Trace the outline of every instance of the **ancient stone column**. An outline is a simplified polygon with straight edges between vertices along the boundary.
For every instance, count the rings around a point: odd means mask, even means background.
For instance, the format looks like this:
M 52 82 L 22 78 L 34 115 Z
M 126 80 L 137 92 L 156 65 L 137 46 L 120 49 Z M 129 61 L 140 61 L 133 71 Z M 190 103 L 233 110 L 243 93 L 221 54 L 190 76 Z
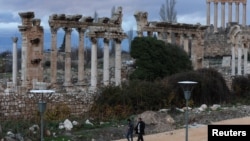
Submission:
M 158 34 L 157 38 L 159 39 L 157 40 L 161 40 L 164 41 L 163 38 L 162 32 L 158 32 L 157 34 Z
M 137 31 L 137 36 L 139 37 L 143 37 L 143 32 L 141 31 Z
M 200 66 L 198 60 L 198 55 L 197 48 L 199 47 L 197 43 L 197 39 L 193 37 L 192 36 L 191 45 L 192 45 L 191 48 L 191 58 L 193 66 L 193 67 L 196 71 L 199 67 Z
M 17 84 L 17 44 L 18 38 L 16 37 L 12 37 L 13 45 L 13 54 L 12 52 L 13 56 L 12 54 L 13 61 L 12 66 L 12 78 L 13 86 L 16 86 Z
M 105 86 L 109 85 L 109 39 L 105 38 L 104 39 L 104 47 L 103 52 L 104 50 L 103 65 L 103 83 Z
M 175 33 L 174 35 L 176 36 L 174 36 L 175 40 L 175 44 L 179 45 L 180 47 L 181 45 L 181 37 L 179 33 Z
M 207 7 L 206 5 L 207 11 L 207 26 L 210 26 L 210 1 L 207 0 Z
M 116 39 L 115 42 L 116 43 L 115 50 L 115 85 L 118 86 L 121 84 L 121 41 L 120 39 Z
M 242 26 L 245 27 L 246 25 L 246 13 L 247 15 L 246 7 L 246 3 L 243 3 L 243 13 L 242 22 Z
M 65 39 L 65 78 L 63 86 L 72 86 L 71 79 L 71 35 L 72 29 L 70 28 L 64 28 L 66 34 Z
M 188 52 L 186 53 L 189 54 L 189 38 L 186 36 L 184 39 L 184 51 Z
M 84 35 L 85 29 L 82 29 L 81 28 L 77 29 L 77 30 L 79 34 L 79 43 L 78 58 L 78 80 L 77 85 L 83 85 L 85 84 L 84 79 L 84 73 L 85 75 L 84 66 Z
M 25 12 L 23 13 L 19 13 L 19 15 L 22 19 L 22 26 L 18 26 L 20 33 L 21 31 L 22 37 L 22 46 L 21 49 L 22 53 L 21 72 L 21 79 L 22 83 L 21 85 L 26 88 L 27 84 L 28 84 L 27 77 L 27 63 L 28 53 L 27 55 L 28 48 L 27 50 L 28 46 L 28 36 L 27 32 L 29 31 L 30 27 L 32 27 L 32 20 L 34 17 L 35 16 L 33 12 Z
M 180 34 L 180 45 L 183 49 L 184 45 L 184 35 L 182 34 Z
M 149 37 L 153 37 L 153 32 L 149 31 L 147 33 Z
M 27 72 L 26 74 L 27 70 L 27 45 L 28 47 L 27 37 L 25 32 L 21 31 L 22 37 L 22 46 L 21 53 L 22 51 L 21 61 L 22 59 L 21 64 L 21 83 L 23 84 L 20 84 L 24 87 L 26 87 L 27 83 L 27 74 L 26 76 Z
M 221 26 L 224 30 L 225 26 L 225 2 L 222 2 L 221 5 Z
M 227 3 L 229 4 L 228 7 L 229 5 L 228 10 L 228 22 L 232 22 L 232 2 Z
M 231 64 L 232 62 L 231 67 L 231 75 L 234 76 L 235 76 L 235 45 L 232 45 L 231 50 L 232 55 L 232 59 Z
M 236 15 L 235 19 L 238 24 L 239 24 L 239 2 L 235 2 L 236 6 L 236 10 L 235 17 Z
M 172 41 L 172 33 L 171 32 L 167 32 L 167 43 L 170 43 L 171 45 Z
M 218 24 L 217 26 L 218 20 L 217 22 L 218 18 L 218 2 L 214 2 L 214 32 L 217 32 L 217 30 Z
M 57 30 L 59 29 L 55 28 L 51 28 L 51 83 L 52 85 L 56 83 L 57 79 Z
M 91 37 L 92 46 L 91 49 L 91 87 L 95 89 L 97 85 L 97 74 L 98 76 L 97 71 L 97 39 L 93 37 Z
M 244 74 L 247 74 L 247 69 L 248 65 L 247 67 L 248 63 L 248 49 L 246 46 L 245 48 L 243 43 L 242 45 L 244 48 Z
M 242 58 L 241 60 L 242 52 L 242 48 L 240 44 L 237 44 L 238 48 L 238 60 L 237 64 L 238 62 L 237 71 L 238 69 L 237 73 L 238 75 L 242 75 L 242 68 L 241 70 L 242 64 L 241 66 Z

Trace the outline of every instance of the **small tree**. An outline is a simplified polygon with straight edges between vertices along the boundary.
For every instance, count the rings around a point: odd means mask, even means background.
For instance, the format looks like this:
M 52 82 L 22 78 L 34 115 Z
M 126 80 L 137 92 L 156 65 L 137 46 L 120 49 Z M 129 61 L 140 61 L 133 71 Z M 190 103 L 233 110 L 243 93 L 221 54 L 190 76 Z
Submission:
M 170 44 L 164 45 L 166 44 L 162 41 L 152 37 L 136 37 L 132 42 L 131 47 L 131 51 L 130 53 L 132 58 L 136 59 L 135 65 L 136 67 L 135 71 L 130 75 L 131 80 L 132 79 L 136 79 L 152 81 L 158 78 L 162 79 L 163 78 L 170 75 L 181 72 L 192 70 L 192 64 L 188 56 L 185 51 L 180 48 L 180 47 Z

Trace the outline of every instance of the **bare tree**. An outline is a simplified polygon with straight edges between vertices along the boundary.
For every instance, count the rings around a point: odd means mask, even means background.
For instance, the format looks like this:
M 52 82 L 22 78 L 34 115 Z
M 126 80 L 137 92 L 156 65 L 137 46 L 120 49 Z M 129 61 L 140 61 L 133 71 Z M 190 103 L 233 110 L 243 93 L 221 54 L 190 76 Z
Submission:
M 159 12 L 161 20 L 165 22 L 176 23 L 177 21 L 177 13 L 175 9 L 176 1 L 177 0 L 166 0 L 166 2 L 164 5 L 163 3 L 160 9 L 160 12 Z

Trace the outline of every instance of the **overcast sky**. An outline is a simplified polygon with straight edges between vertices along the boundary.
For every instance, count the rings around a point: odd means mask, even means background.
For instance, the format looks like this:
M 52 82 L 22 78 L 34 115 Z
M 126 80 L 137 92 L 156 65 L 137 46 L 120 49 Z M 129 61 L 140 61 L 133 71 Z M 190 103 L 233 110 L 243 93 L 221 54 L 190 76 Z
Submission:
M 33 11 L 35 14 L 35 18 L 41 19 L 42 25 L 45 29 L 49 29 L 48 21 L 48 17 L 53 14 L 64 14 L 68 15 L 75 14 L 80 14 L 84 16 L 93 16 L 95 11 L 97 12 L 99 17 L 111 17 L 111 11 L 112 7 L 117 7 L 121 6 L 123 10 L 123 21 L 122 26 L 125 32 L 132 28 L 136 31 L 135 20 L 133 14 L 137 11 L 148 11 L 148 21 L 160 21 L 159 13 L 161 5 L 165 3 L 165 0 L 0 0 L 0 36 L 13 36 L 13 31 L 18 32 L 18 25 L 21 25 L 21 19 L 17 13 L 22 12 Z M 180 23 L 186 23 L 193 24 L 200 23 L 205 26 L 206 22 L 206 0 L 176 0 L 177 21 Z M 211 23 L 213 23 L 213 4 L 211 4 Z M 235 8 L 233 4 L 233 13 L 235 12 Z M 220 7 L 218 10 L 220 20 Z M 247 18 L 247 24 L 249 24 L 249 18 Z M 242 5 L 240 5 L 240 10 L 242 9 Z M 242 12 L 240 11 L 240 15 Z M 227 11 L 227 5 L 226 8 Z M 233 18 L 234 21 L 234 15 Z
M 44 28 L 48 28 L 48 17 L 53 14 L 81 14 L 84 16 L 93 16 L 95 11 L 98 13 L 99 17 L 111 17 L 111 10 L 113 6 L 117 7 L 121 6 L 123 9 L 123 25 L 124 31 L 136 26 L 134 26 L 135 22 L 133 15 L 136 11 L 147 11 L 149 15 L 149 20 L 160 20 L 159 11 L 161 5 L 165 3 L 165 0 L 0 0 L 0 29 L 15 28 L 17 29 L 17 26 L 20 25 L 21 20 L 18 14 L 20 12 L 32 11 L 35 12 L 35 17 L 42 20 L 42 25 Z M 205 14 L 206 16 L 205 5 L 206 5 L 205 0 L 177 0 L 176 7 L 178 18 L 178 22 L 195 23 L 199 22 L 205 25 Z
M 110 17 L 112 7 L 116 7 L 121 6 L 123 9 L 123 27 L 125 31 L 131 28 L 131 27 L 135 28 L 135 20 L 133 14 L 137 11 L 147 11 L 149 15 L 149 20 L 160 20 L 159 11 L 161 5 L 165 3 L 165 0 L 0 0 L 0 30 L 3 29 L 15 28 L 19 25 L 21 20 L 18 14 L 20 12 L 32 11 L 35 12 L 35 17 L 42 20 L 42 25 L 44 28 L 48 28 L 48 17 L 53 14 L 81 14 L 84 16 L 93 16 L 95 11 L 99 14 L 99 17 Z M 206 0 L 175 0 L 177 1 L 176 5 L 177 17 L 178 22 L 183 23 L 190 23 L 194 24 L 198 23 L 205 24 L 206 22 Z M 213 5 L 211 5 L 211 12 L 213 12 Z M 213 18 L 211 16 L 211 22 L 213 22 Z M 218 10 L 220 14 L 220 9 L 218 9 Z M 233 8 L 233 12 L 235 11 Z

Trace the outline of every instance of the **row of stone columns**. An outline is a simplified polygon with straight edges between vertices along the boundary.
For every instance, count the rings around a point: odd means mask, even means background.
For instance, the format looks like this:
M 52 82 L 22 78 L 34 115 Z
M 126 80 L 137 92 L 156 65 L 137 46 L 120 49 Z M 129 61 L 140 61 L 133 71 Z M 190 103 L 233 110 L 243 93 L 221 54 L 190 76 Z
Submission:
M 242 75 L 242 54 L 243 56 L 243 74 L 247 74 L 247 68 L 248 60 L 247 62 L 248 56 L 248 48 L 242 43 L 235 43 L 237 44 L 233 44 L 231 48 L 232 49 L 231 53 L 232 51 L 232 62 L 231 66 L 232 71 L 231 72 L 232 76 L 235 76 L 236 74 L 236 58 L 237 60 L 237 75 Z M 243 51 L 243 55 L 242 53 Z
M 162 40 L 163 41 L 172 44 L 176 44 L 183 48 L 190 56 L 194 67 L 194 69 L 202 68 L 202 62 L 196 61 L 203 56 L 201 56 L 201 55 L 203 51 L 199 49 L 202 49 L 202 47 L 199 47 L 198 42 L 198 40 L 195 35 L 179 33 L 167 32 L 163 33 L 161 32 L 157 32 L 158 36 L 157 35 L 158 40 Z M 153 37 L 153 32 L 147 32 L 147 35 Z M 164 41 L 163 35 L 164 37 L 164 33 L 166 36 Z M 191 42 L 191 46 L 189 46 L 189 42 Z
M 191 53 L 191 49 L 189 47 L 189 40 L 192 39 L 190 40 L 194 39 L 193 40 L 195 39 L 193 38 L 189 35 L 177 33 L 174 34 L 170 32 L 168 32 L 166 33 L 167 37 L 166 35 L 166 40 L 165 42 L 169 43 L 173 43 L 178 45 L 182 47 L 183 47 L 183 48 L 187 53 Z M 158 37 L 157 35 L 158 40 L 160 40 L 164 41 L 162 33 L 163 34 L 165 33 L 158 32 Z M 174 35 L 174 37 L 171 36 Z
M 70 57 L 71 51 L 71 33 L 72 29 L 70 28 L 64 28 L 66 34 L 65 39 L 65 73 L 64 86 L 72 86 L 71 79 L 71 55 Z M 79 42 L 78 63 L 78 80 L 77 85 L 86 85 L 84 81 L 84 73 L 85 75 L 84 68 L 84 35 L 85 29 L 77 29 L 77 30 L 79 34 Z M 57 30 L 59 29 L 51 28 L 51 34 L 52 32 L 51 39 L 52 37 L 51 48 L 51 83 L 54 84 L 56 83 L 57 73 L 57 65 L 56 67 L 57 59 L 57 49 L 56 45 L 57 39 Z M 95 88 L 97 85 L 98 72 L 97 71 L 97 38 L 93 37 L 90 38 L 92 44 L 91 49 L 91 75 L 90 86 Z M 121 40 L 116 38 L 115 43 L 116 41 L 115 54 L 115 85 L 120 85 L 121 83 Z M 103 84 L 105 85 L 109 85 L 110 80 L 109 79 L 109 44 L 110 39 L 104 38 L 104 49 L 103 80 Z
M 234 2 L 236 7 L 235 10 L 235 22 L 239 23 L 239 5 L 241 4 L 243 5 L 242 18 L 242 26 L 246 26 L 246 0 L 237 0 L 233 2 L 234 1 L 230 0 L 228 2 L 217 0 L 207 0 L 207 25 L 210 26 L 210 3 L 213 2 L 214 4 L 214 32 L 217 32 L 218 30 L 218 4 L 220 1 L 221 5 L 221 27 L 224 28 L 225 28 L 225 3 L 228 3 L 228 22 L 232 22 L 232 5 Z

